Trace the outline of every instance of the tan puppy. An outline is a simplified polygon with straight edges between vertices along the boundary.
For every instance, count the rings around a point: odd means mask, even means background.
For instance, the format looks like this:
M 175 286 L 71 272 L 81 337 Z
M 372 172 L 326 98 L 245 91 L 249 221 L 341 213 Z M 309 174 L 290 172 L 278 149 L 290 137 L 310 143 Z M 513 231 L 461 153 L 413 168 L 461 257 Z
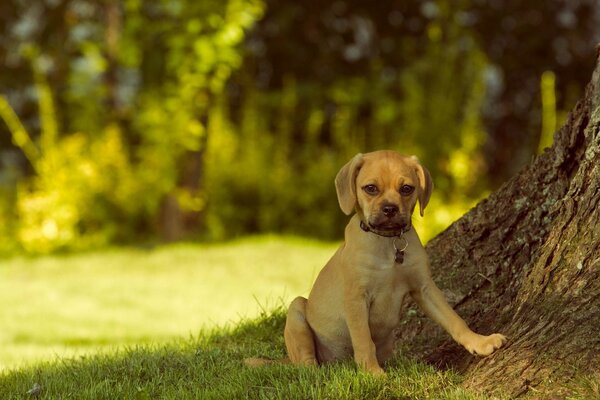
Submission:
M 335 180 L 339 203 L 343 212 L 349 215 L 356 211 L 345 229 L 345 241 L 319 274 L 307 299 L 298 296 L 291 304 L 288 312 L 284 334 L 288 355 L 292 363 L 311 365 L 353 357 L 357 364 L 368 371 L 377 374 L 384 373 L 380 365 L 394 353 L 394 331 L 401 319 L 400 312 L 404 298 L 409 293 L 426 314 L 438 323 L 459 343 L 473 354 L 488 355 L 505 344 L 506 338 L 500 334 L 485 336 L 474 333 L 447 303 L 442 293 L 432 280 L 427 255 L 416 232 L 411 226 L 411 216 L 418 200 L 421 216 L 428 203 L 433 186 L 429 173 L 415 158 L 404 156 L 392 151 L 379 151 L 365 154 L 358 154 L 340 170 Z M 248 364 L 258 365 L 256 361 L 247 360 Z

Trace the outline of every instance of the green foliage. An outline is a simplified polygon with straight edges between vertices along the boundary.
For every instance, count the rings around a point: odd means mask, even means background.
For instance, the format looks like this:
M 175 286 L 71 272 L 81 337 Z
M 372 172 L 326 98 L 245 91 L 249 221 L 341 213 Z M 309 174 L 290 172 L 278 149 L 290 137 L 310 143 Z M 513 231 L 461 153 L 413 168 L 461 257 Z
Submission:
M 32 140 L 16 114 L 5 97 L 0 95 L 0 116 L 5 122 L 11 133 L 12 142 L 24 153 L 28 160 L 35 161 L 39 156 L 39 152 L 33 143 Z
M 480 116 L 485 90 L 483 74 L 487 64 L 484 56 L 465 32 L 452 25 L 442 17 L 428 27 L 429 37 L 425 49 L 399 72 L 398 79 L 382 79 L 383 69 L 374 61 L 367 77 L 340 77 L 328 83 L 296 80 L 292 74 L 285 77 L 280 88 L 262 91 L 241 72 L 232 78 L 243 87 L 242 104 L 233 111 L 227 108 L 227 98 L 221 97 L 210 114 L 206 163 L 207 199 L 206 226 L 209 237 L 222 238 L 249 232 L 273 231 L 332 238 L 341 237 L 346 218 L 338 208 L 333 182 L 337 171 L 356 153 L 385 148 L 395 149 L 406 154 L 416 154 L 433 175 L 436 189 L 425 219 L 415 218 L 420 233 L 425 241 L 437 234 L 471 207 L 485 194 L 486 185 L 481 150 L 485 136 Z M 365 120 L 364 109 L 370 110 L 371 117 Z M 455 44 L 461 38 L 463 45 Z M 399 87 L 401 95 L 394 94 Z
M 233 132 L 224 129 L 225 125 L 218 124 L 219 131 L 210 131 L 207 149 L 206 191 L 208 200 L 207 227 L 210 237 L 221 239 L 250 232 L 279 231 L 321 237 L 339 237 L 343 231 L 344 217 L 339 209 L 333 184 L 333 178 L 340 167 L 341 159 L 324 150 L 315 149 L 311 152 L 305 147 L 301 157 L 291 149 L 285 149 L 286 143 L 267 134 L 252 134 L 265 131 L 258 127 L 250 129 L 239 137 Z
M 0 186 L 0 255 L 5 254 L 10 254 L 14 252 L 18 249 L 17 241 L 11 238 L 15 231 L 16 217 L 14 212 L 15 194 L 16 190 L 12 187 L 6 184 Z M 17 177 L 14 176 L 9 178 L 11 181 Z
M 187 153 L 202 151 L 207 132 L 200 116 L 205 113 L 211 98 L 221 92 L 229 75 L 241 62 L 239 47 L 245 33 L 262 11 L 262 2 L 253 0 L 205 1 L 201 2 L 165 1 L 150 6 L 134 0 L 122 3 L 128 17 L 123 19 L 123 29 L 109 19 L 105 28 L 84 13 L 80 16 L 75 12 L 69 17 L 77 19 L 81 30 L 72 44 L 80 54 L 66 61 L 65 91 L 61 92 L 48 81 L 50 58 L 34 44 L 25 45 L 22 54 L 33 68 L 40 126 L 39 134 L 31 136 L 4 96 L 0 98 L 0 116 L 7 124 L 14 144 L 24 153 L 34 172 L 28 179 L 21 179 L 17 189 L 3 186 L 2 190 L 12 192 L 0 206 L 0 221 L 5 220 L 2 232 L 3 250 L 20 248 L 33 253 L 43 253 L 63 249 L 82 249 L 109 244 L 152 239 L 156 236 L 158 219 L 165 197 L 174 194 L 183 209 L 199 211 L 204 207 L 203 193 L 193 193 L 180 187 Z M 148 84 L 139 87 L 135 82 L 119 87 L 109 76 L 125 71 L 132 76 L 147 79 Z M 102 35 L 121 29 L 118 49 Z M 157 46 L 167 48 L 166 53 L 156 53 Z M 110 7 L 118 3 L 108 3 L 90 7 Z M 152 20 L 157 13 L 163 16 L 159 23 Z M 123 98 L 122 89 L 130 93 Z
M 187 238 L 220 239 L 261 232 L 280 232 L 328 238 L 340 238 L 346 218 L 338 208 L 332 180 L 339 169 L 355 153 L 387 148 L 418 156 L 432 174 L 436 188 L 425 218 L 414 220 L 425 242 L 442 230 L 489 192 L 489 168 L 483 154 L 487 136 L 481 118 L 495 84 L 489 73 L 490 62 L 469 23 L 490 17 L 470 1 L 380 2 L 359 5 L 353 1 L 296 3 L 258 0 L 182 0 L 85 2 L 66 0 L 58 7 L 9 1 L 6 8 L 17 15 L 41 7 L 47 12 L 44 34 L 21 34 L 8 58 L 33 80 L 29 88 L 37 105 L 34 117 L 16 93 L 29 92 L 21 88 L 0 97 L 0 115 L 12 136 L 0 142 L 0 155 L 18 148 L 23 161 L 16 174 L 6 167 L 6 179 L 0 179 L 0 251 L 23 249 L 31 253 L 88 248 L 107 244 Z M 551 89 L 546 75 L 543 94 L 546 143 L 557 120 L 559 74 Z M 9 25 L 17 32 L 26 24 L 26 17 Z M 57 29 L 54 20 L 67 21 Z
M 556 85 L 556 75 L 551 71 L 546 71 L 541 75 L 540 84 L 542 111 L 542 123 L 540 139 L 538 146 L 537 152 L 542 153 L 544 149 L 551 146 L 553 142 L 553 136 L 558 126 L 557 125 L 556 95 L 555 91 Z
M 143 209 L 133 206 L 130 202 L 131 198 L 135 197 L 136 183 L 126 156 L 126 152 L 120 132 L 115 128 L 109 128 L 99 136 L 94 138 L 78 133 L 66 136 L 47 148 L 35 165 L 37 174 L 33 179 L 22 184 L 18 193 L 17 208 L 19 219 L 18 240 L 25 250 L 32 252 L 46 252 L 63 248 L 84 248 L 107 244 L 129 236 L 114 218 L 119 208 L 133 217 Z

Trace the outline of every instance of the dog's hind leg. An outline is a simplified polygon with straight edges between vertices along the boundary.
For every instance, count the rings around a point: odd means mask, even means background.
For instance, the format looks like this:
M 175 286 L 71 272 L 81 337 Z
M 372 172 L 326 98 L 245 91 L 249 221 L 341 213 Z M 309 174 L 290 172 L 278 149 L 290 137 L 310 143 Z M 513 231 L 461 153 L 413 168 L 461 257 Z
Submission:
M 288 311 L 284 333 L 285 342 L 289 359 L 293 364 L 314 365 L 318 364 L 315 348 L 314 334 L 307 321 L 305 312 L 306 308 L 307 299 L 303 297 L 297 297 L 291 303 Z

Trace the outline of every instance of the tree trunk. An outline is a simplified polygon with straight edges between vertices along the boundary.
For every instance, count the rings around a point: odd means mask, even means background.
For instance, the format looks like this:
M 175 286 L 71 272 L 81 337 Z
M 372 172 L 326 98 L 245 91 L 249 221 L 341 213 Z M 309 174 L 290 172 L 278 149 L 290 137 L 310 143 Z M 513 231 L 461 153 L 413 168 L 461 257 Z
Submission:
M 554 144 L 516 176 L 428 244 L 427 249 L 435 279 L 457 311 L 475 331 L 486 334 L 499 331 L 509 337 L 509 344 L 488 358 L 478 358 L 469 354 L 452 341 L 440 328 L 419 313 L 408 312 L 398 345 L 404 353 L 442 367 L 452 367 L 464 373 L 466 386 L 491 393 L 501 390 L 515 397 L 531 391 L 541 397 L 564 396 L 574 374 L 600 380 L 600 61 L 583 98 L 571 113 L 565 125 L 555 135 Z
M 204 214 L 205 206 L 197 207 L 190 207 L 190 205 L 181 205 L 176 193 L 166 195 L 162 205 L 160 220 L 160 230 L 163 241 L 172 242 L 190 238 L 195 233 L 201 232 L 204 227 Z M 201 198 L 204 190 L 204 159 L 208 137 L 209 112 L 206 108 L 200 118 L 200 122 L 205 128 L 204 134 L 199 138 L 198 149 L 186 151 L 181 157 L 179 179 L 175 192 L 185 192 L 189 199 Z
M 122 15 L 118 1 L 114 0 L 109 0 L 104 3 L 104 18 L 106 26 L 105 31 L 105 53 L 107 64 L 104 80 L 107 92 L 106 104 L 108 112 L 111 118 L 111 122 L 118 121 L 119 110 L 120 106 L 117 95 L 118 89 L 118 52 L 121 33 Z

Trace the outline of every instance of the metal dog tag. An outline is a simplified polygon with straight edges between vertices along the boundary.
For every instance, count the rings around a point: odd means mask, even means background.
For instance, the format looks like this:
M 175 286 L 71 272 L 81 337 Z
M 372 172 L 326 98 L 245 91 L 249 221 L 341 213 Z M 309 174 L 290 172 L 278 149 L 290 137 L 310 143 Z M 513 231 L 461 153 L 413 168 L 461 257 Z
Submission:
M 403 263 L 404 259 L 404 251 L 401 251 L 397 249 L 395 255 L 395 262 L 401 264 Z
M 404 259 L 404 252 L 408 246 L 408 242 L 406 238 L 403 237 L 402 233 L 399 237 L 394 239 L 392 243 L 395 250 L 395 262 L 401 264 L 403 263 Z M 396 239 L 401 239 L 404 241 L 404 245 L 400 249 L 396 244 Z

